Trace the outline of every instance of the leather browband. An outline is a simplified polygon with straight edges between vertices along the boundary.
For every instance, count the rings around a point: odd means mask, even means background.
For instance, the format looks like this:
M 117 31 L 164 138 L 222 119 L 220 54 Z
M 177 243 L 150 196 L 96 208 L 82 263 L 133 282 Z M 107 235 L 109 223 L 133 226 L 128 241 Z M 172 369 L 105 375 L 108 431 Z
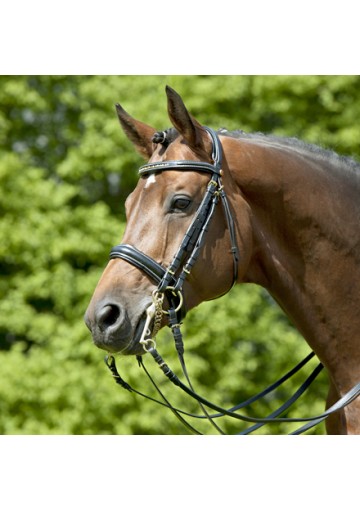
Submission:
M 139 168 L 139 175 L 144 176 L 165 170 L 184 170 L 204 172 L 220 176 L 222 159 L 222 147 L 218 137 L 212 129 L 204 126 L 204 128 L 209 134 L 212 141 L 212 153 L 211 157 L 214 163 L 202 162 L 204 161 L 180 160 L 147 163 Z
M 169 161 L 149 163 L 144 165 L 140 167 L 138 172 L 140 176 L 145 176 L 165 170 L 188 170 L 193 172 L 198 171 L 214 174 L 220 175 L 220 169 L 217 169 L 213 164 L 204 162 L 188 160 L 184 160 L 182 161 Z

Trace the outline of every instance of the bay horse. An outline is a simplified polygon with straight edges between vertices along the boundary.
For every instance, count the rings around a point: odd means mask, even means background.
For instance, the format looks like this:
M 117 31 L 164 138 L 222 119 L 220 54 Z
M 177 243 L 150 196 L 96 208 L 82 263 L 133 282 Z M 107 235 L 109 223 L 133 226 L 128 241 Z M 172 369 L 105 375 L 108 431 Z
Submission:
M 201 303 L 227 293 L 234 283 L 255 283 L 265 288 L 278 303 L 328 371 L 330 379 L 327 407 L 343 397 L 360 379 L 360 165 L 353 160 L 295 139 L 220 130 L 214 135 L 212 130 L 203 126 L 189 113 L 181 97 L 171 87 L 166 87 L 168 114 L 173 127 L 162 132 L 131 117 L 120 105 L 116 107 L 121 126 L 139 153 L 148 161 L 134 190 L 126 200 L 127 225 L 120 249 L 109 262 L 96 288 L 85 315 L 85 321 L 92 334 L 95 345 L 109 352 L 140 356 L 144 351 L 144 325 L 149 328 L 146 312 L 151 306 L 156 277 L 161 281 L 166 273 L 168 287 L 171 277 L 179 275 L 185 254 L 177 249 L 184 243 L 184 234 L 190 230 L 194 236 L 192 223 L 209 188 L 209 172 L 214 168 L 214 139 L 222 153 L 221 166 L 211 175 L 218 197 L 223 193 L 225 208 L 214 208 L 211 221 L 197 250 L 197 257 L 187 269 L 181 282 L 181 308 L 187 311 Z M 327 434 L 360 434 L 360 397 L 326 419 Z M 166 324 L 164 316 L 157 320 L 157 330 Z M 178 254 L 178 263 L 174 270 L 174 254 Z

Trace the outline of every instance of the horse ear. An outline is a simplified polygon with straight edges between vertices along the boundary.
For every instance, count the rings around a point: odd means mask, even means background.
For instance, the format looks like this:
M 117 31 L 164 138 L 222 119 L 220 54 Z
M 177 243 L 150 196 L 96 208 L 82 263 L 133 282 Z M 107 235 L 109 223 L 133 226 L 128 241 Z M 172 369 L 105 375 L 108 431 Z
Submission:
M 178 93 L 170 87 L 166 85 L 166 91 L 168 102 L 168 114 L 172 123 L 179 133 L 182 134 L 188 143 L 193 148 L 204 148 L 202 138 L 204 134 L 204 131 L 201 125 L 188 111 L 182 99 Z
M 119 120 L 124 132 L 132 143 L 133 143 L 137 151 L 145 158 L 150 158 L 153 152 L 152 138 L 156 131 L 155 129 L 133 118 L 122 108 L 120 104 L 115 105 Z

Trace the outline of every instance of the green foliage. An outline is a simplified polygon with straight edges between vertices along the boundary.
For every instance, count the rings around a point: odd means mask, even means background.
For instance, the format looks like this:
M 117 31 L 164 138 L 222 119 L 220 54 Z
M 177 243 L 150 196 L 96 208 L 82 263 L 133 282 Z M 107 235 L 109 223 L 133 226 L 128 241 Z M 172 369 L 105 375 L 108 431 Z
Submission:
M 121 132 L 113 104 L 119 102 L 135 117 L 160 129 L 168 127 L 164 89 L 166 82 L 180 92 L 192 113 L 203 123 L 215 127 L 271 132 L 299 138 L 333 148 L 343 154 L 359 158 L 360 78 L 351 76 L 165 76 L 0 77 L 0 366 L 0 434 L 183 434 L 187 431 L 168 411 L 116 387 L 102 360 L 104 355 L 94 347 L 82 319 L 93 290 L 106 263 L 109 248 L 120 241 L 125 222 L 123 203 L 137 179 L 135 170 L 142 161 Z M 228 296 L 202 305 L 190 313 L 184 325 L 187 362 L 196 390 L 216 402 L 230 406 L 263 389 L 303 358 L 310 350 L 267 294 L 256 286 L 237 286 Z M 303 416 L 323 411 L 326 391 L 325 373 L 290 413 Z M 306 376 L 301 376 L 246 413 L 266 415 L 286 399 Z M 121 374 L 136 388 L 151 393 L 144 375 L 133 358 L 119 361 Z M 164 381 L 146 356 L 145 363 L 168 396 L 179 407 L 196 411 L 196 407 Z M 165 330 L 158 336 L 159 349 L 175 370 L 179 369 L 169 332 Z M 286 433 L 295 427 L 275 426 L 261 432 Z M 229 433 L 237 432 L 241 426 L 225 419 L 224 426 Z M 205 433 L 214 432 L 205 421 L 199 427 Z M 315 431 L 323 433 L 323 425 Z

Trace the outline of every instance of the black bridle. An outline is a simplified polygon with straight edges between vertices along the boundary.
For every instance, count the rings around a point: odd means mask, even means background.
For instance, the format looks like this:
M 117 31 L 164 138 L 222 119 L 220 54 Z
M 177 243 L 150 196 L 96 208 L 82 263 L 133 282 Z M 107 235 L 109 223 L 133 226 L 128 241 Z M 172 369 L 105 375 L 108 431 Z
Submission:
M 145 367 L 141 356 L 137 356 L 138 360 L 163 401 L 156 400 L 134 389 L 119 376 L 113 355 L 108 355 L 105 360 L 117 383 L 123 387 L 170 409 L 182 423 L 194 433 L 202 434 L 184 419 L 184 415 L 199 419 L 208 419 L 219 433 L 225 434 L 215 422 L 217 418 L 227 416 L 254 424 L 238 434 L 248 434 L 267 423 L 282 422 L 303 422 L 307 423 L 291 434 L 300 434 L 320 423 L 331 414 L 345 407 L 360 394 L 360 382 L 336 403 L 322 414 L 314 417 L 300 418 L 288 418 L 280 417 L 305 391 L 323 368 L 322 363 L 318 364 L 310 375 L 290 399 L 266 418 L 256 418 L 239 414 L 238 410 L 255 402 L 273 391 L 297 372 L 313 357 L 315 353 L 310 353 L 306 358 L 276 382 L 252 398 L 229 409 L 225 409 L 210 402 L 195 392 L 188 375 L 184 358 L 184 346 L 180 327 L 187 311 L 183 304 L 182 291 L 183 285 L 198 258 L 204 239 L 217 205 L 221 200 L 229 233 L 233 260 L 233 279 L 231 287 L 236 283 L 238 274 L 239 253 L 236 240 L 235 228 L 226 194 L 221 181 L 222 147 L 216 132 L 209 128 L 204 127 L 212 140 L 212 163 L 186 160 L 148 163 L 139 168 L 139 173 L 141 177 L 169 170 L 200 172 L 210 174 L 210 179 L 204 197 L 170 265 L 166 268 L 138 249 L 128 244 L 117 245 L 110 251 L 110 259 L 121 258 L 147 274 L 158 285 L 153 294 L 153 305 L 148 308 L 146 321 L 140 343 L 144 345 L 144 350 L 152 356 L 168 379 L 198 402 L 204 415 L 195 415 L 173 407 L 157 385 Z M 167 314 L 169 326 L 172 331 L 181 366 L 188 385 L 184 384 L 165 362 L 156 348 L 155 336 L 160 327 L 163 312 Z M 168 311 L 163 311 L 162 306 L 165 295 L 169 306 Z M 209 414 L 206 408 L 214 410 L 217 414 Z
M 158 285 L 157 289 L 158 293 L 165 293 L 170 302 L 174 302 L 174 297 L 182 292 L 183 285 L 198 257 L 204 240 L 204 236 L 215 211 L 216 206 L 221 199 L 224 211 L 231 242 L 231 253 L 233 257 L 233 279 L 231 287 L 237 282 L 239 255 L 236 239 L 234 224 L 227 198 L 221 182 L 222 148 L 218 137 L 215 131 L 209 128 L 205 127 L 212 140 L 212 163 L 186 160 L 178 161 L 164 161 L 145 164 L 139 170 L 139 175 L 146 178 L 152 174 L 172 170 L 199 172 L 210 174 L 210 179 L 205 194 L 192 222 L 187 231 L 170 265 L 166 269 L 150 257 L 129 244 L 121 244 L 114 247 L 110 253 L 110 259 L 121 258 L 143 271 Z M 185 317 L 186 311 L 183 307 L 177 316 L 179 321 Z

